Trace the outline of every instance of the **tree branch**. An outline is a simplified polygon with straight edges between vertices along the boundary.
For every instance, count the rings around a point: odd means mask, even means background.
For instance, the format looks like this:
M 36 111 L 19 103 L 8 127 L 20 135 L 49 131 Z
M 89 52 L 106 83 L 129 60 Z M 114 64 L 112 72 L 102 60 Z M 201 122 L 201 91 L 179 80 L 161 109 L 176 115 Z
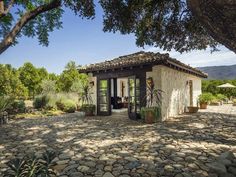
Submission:
M 58 7 L 61 5 L 61 0 L 54 0 L 50 2 L 50 3 L 42 5 L 38 7 L 31 11 L 25 13 L 19 20 L 9 33 L 9 34 L 5 36 L 3 40 L 1 41 L 0 46 L 0 54 L 1 54 L 13 44 L 14 40 L 17 35 L 26 24 L 32 19 L 33 19 L 40 14 L 44 12 L 49 11 Z
M 187 0 L 187 4 L 193 14 L 199 21 L 213 39 L 222 44 L 230 50 L 231 50 L 236 53 L 236 20 L 235 22 L 236 14 L 236 1 L 228 0 Z
M 14 0 L 11 0 L 7 8 L 5 10 L 3 0 L 1 0 L 2 2 L 2 10 L 0 10 L 0 19 L 8 14 L 14 3 Z

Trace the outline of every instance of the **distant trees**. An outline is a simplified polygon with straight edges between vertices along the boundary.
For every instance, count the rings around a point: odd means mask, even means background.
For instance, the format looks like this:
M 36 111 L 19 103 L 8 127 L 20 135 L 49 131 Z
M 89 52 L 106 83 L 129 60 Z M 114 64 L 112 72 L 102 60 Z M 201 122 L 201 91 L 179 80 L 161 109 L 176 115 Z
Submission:
M 71 90 L 71 88 L 74 82 L 78 80 L 82 80 L 86 78 L 87 77 L 83 74 L 81 74 L 78 72 L 79 66 L 78 67 L 74 61 L 70 61 L 65 67 L 65 69 L 59 77 L 57 82 L 59 90 L 66 92 L 72 91 Z
M 73 61 L 69 61 L 64 70 L 59 76 L 54 73 L 50 73 L 44 68 L 39 68 L 35 67 L 32 63 L 28 62 L 24 63 L 24 65 L 18 69 L 14 68 L 10 64 L 5 65 L 0 63 L 0 95 L 7 95 L 11 96 L 15 98 L 25 98 L 29 97 L 31 98 L 35 96 L 35 95 L 55 92 L 69 92 L 73 91 L 72 86 L 79 81 L 87 80 L 87 76 L 84 74 L 80 74 L 78 71 L 79 66 Z
M 26 87 L 24 85 L 19 78 L 19 73 L 16 69 L 11 67 L 11 65 L 6 65 L 0 64 L 0 96 L 8 95 L 15 98 L 23 97 L 27 97 L 28 95 L 28 91 Z
M 233 96 L 235 96 L 236 98 L 236 89 L 228 88 L 220 88 L 216 87 L 218 86 L 225 83 L 230 83 L 234 85 L 236 85 L 236 79 L 234 80 L 203 80 L 202 83 L 202 91 L 205 92 L 209 92 L 213 94 L 214 95 L 218 94 L 222 94 L 228 97 Z

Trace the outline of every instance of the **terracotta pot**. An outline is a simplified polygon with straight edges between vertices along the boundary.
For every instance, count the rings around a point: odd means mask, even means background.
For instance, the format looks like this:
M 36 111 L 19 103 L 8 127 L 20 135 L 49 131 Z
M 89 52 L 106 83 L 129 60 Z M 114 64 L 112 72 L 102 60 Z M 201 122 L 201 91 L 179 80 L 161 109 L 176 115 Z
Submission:
M 207 109 L 207 103 L 200 103 L 200 109 Z
M 155 116 L 153 112 L 151 111 L 146 111 L 145 116 L 145 122 L 149 124 L 151 124 L 155 122 Z
M 194 113 L 198 112 L 199 107 L 198 109 L 198 107 L 190 106 L 188 107 L 189 113 Z

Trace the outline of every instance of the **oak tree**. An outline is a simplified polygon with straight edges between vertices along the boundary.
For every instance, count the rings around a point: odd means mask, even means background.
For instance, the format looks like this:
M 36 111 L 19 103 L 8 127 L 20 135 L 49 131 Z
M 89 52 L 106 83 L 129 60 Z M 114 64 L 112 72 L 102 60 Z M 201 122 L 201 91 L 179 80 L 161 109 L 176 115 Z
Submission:
M 176 51 L 183 52 L 197 49 L 201 50 L 211 47 L 214 51 L 219 43 L 236 53 L 236 1 L 230 0 L 100 0 L 99 2 L 104 11 L 104 31 L 114 32 L 119 31 L 123 34 L 135 33 L 136 39 L 137 46 L 153 45 L 168 50 L 175 49 Z M 93 18 L 95 15 L 95 5 L 93 0 L 0 0 L 0 38 L 2 39 L 0 43 L 0 54 L 5 51 L 8 47 L 17 43 L 17 38 L 23 35 L 30 37 L 37 36 L 40 44 L 48 46 L 48 33 L 52 31 L 56 28 L 62 28 L 61 18 L 64 8 L 69 8 L 83 18 Z

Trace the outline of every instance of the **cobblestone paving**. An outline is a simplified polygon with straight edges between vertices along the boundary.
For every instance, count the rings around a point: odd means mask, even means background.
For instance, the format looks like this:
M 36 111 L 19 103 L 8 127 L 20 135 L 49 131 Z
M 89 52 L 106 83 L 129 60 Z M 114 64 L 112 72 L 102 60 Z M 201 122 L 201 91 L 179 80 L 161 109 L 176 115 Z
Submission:
M 123 114 L 115 114 L 109 117 L 92 117 L 82 118 L 75 114 L 68 114 L 62 117 L 30 119 L 24 119 L 11 122 L 7 125 L 0 127 L 0 173 L 6 169 L 6 162 L 15 156 L 21 156 L 26 153 L 35 152 L 38 156 L 46 149 L 52 149 L 58 152 L 58 157 L 54 160 L 56 164 L 54 168 L 58 175 L 56 176 L 65 177 L 96 176 L 107 177 L 137 177 L 176 176 L 180 177 L 203 176 L 209 176 L 216 177 L 218 176 L 215 172 L 210 170 L 209 164 L 213 162 L 224 152 L 231 151 L 236 153 L 236 108 L 228 105 L 211 107 L 196 114 L 180 116 L 165 122 L 152 125 L 148 125 L 140 122 L 130 120 Z

